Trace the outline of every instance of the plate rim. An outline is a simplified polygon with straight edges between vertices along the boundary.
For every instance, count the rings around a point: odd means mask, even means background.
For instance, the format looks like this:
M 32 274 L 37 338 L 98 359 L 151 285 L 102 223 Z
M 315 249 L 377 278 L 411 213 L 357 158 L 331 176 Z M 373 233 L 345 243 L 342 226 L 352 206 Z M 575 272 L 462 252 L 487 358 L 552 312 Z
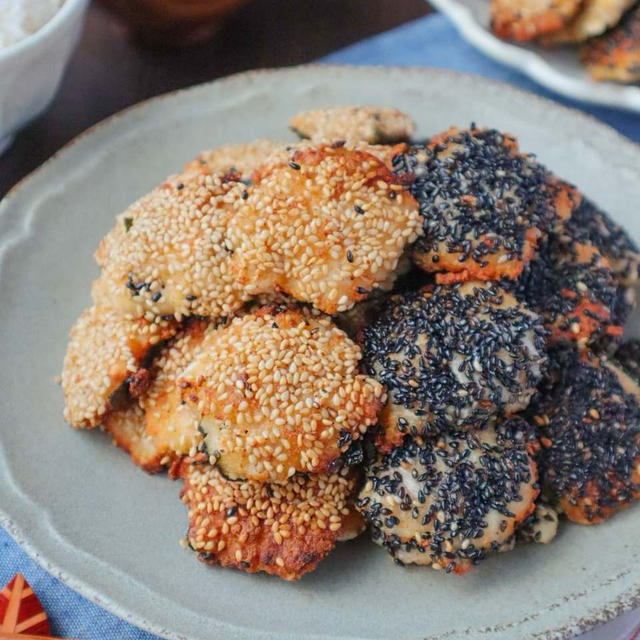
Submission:
M 77 145 L 83 143 L 94 134 L 119 119 L 155 103 L 200 90 L 215 84 L 238 82 L 260 76 L 283 74 L 311 73 L 318 68 L 374 73 L 382 75 L 409 72 L 422 75 L 435 74 L 453 79 L 462 78 L 492 85 L 494 89 L 532 100 L 580 119 L 610 138 L 614 139 L 630 153 L 640 155 L 640 145 L 591 115 L 501 81 L 474 74 L 441 68 L 413 66 L 352 65 L 320 63 L 277 68 L 269 68 L 245 71 L 155 96 L 134 104 L 99 121 L 69 141 L 38 167 L 20 180 L 0 200 L 0 224 L 7 211 L 10 203 L 30 187 L 51 164 L 65 159 Z M 27 555 L 48 572 L 82 596 L 116 616 L 146 631 L 171 640 L 184 640 L 184 635 L 164 628 L 114 601 L 111 596 L 103 595 L 86 580 L 62 568 L 58 562 L 49 559 L 40 551 L 38 543 L 30 542 L 26 522 L 35 515 L 49 530 L 48 535 L 59 536 L 45 512 L 17 485 L 0 483 L 0 498 L 6 498 L 6 505 L 16 500 L 18 518 L 12 517 L 3 507 L 4 500 L 0 501 L 0 523 Z M 543 632 L 566 638 L 590 629 L 640 605 L 640 580 L 632 587 L 627 589 L 590 615 L 564 625 L 555 626 Z M 252 632 L 256 638 L 276 638 L 274 634 L 219 621 L 218 624 L 241 633 Z M 12 224 L 4 231 L 0 230 L 0 259 L 7 245 L 13 244 Z M 491 631 L 491 629 L 468 629 L 477 633 Z M 0 447 L 0 461 L 4 455 Z M 18 215 L 18 222 L 24 218 Z
M 464 38 L 488 57 L 525 74 L 539 84 L 567 98 L 631 111 L 640 112 L 640 87 L 629 85 L 621 85 L 609 82 L 598 83 L 568 76 L 559 71 L 536 52 L 525 49 L 516 44 L 499 39 L 475 19 L 470 9 L 459 0 L 428 0 L 435 8 L 450 19 Z M 611 93 L 610 88 L 615 88 L 617 92 Z

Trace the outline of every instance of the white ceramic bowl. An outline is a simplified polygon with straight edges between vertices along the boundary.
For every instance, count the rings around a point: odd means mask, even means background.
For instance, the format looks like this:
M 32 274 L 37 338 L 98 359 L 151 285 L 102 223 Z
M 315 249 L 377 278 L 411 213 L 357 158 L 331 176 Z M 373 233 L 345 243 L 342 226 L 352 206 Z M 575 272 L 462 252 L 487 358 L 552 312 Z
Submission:
M 58 12 L 39 30 L 9 47 L 0 48 L 0 154 L 10 143 L 17 130 L 34 118 L 46 108 L 54 96 L 59 85 L 63 72 L 80 33 L 88 0 L 66 0 Z

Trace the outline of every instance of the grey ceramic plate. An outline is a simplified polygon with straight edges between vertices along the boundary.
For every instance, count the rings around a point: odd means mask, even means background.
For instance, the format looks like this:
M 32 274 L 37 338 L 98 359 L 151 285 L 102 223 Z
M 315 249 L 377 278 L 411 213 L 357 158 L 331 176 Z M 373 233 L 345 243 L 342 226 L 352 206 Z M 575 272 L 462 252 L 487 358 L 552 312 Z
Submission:
M 89 283 L 98 273 L 91 256 L 101 236 L 111 227 L 114 215 L 205 147 L 263 136 L 288 137 L 287 120 L 300 109 L 354 103 L 397 106 L 409 112 L 419 122 L 418 136 L 474 121 L 512 131 L 550 167 L 577 184 L 640 239 L 640 149 L 596 121 L 533 96 L 484 79 L 435 70 L 328 67 L 307 67 L 243 74 L 147 102 L 107 121 L 66 148 L 20 185 L 0 205 L 0 387 L 2 395 L 0 422 L 0 520 L 40 563 L 83 594 L 131 622 L 171 639 L 413 639 L 565 637 L 608 619 L 640 599 L 640 507 L 629 509 L 608 523 L 591 528 L 566 525 L 553 545 L 525 547 L 490 559 L 463 579 L 417 568 L 396 568 L 383 551 L 364 539 L 343 545 L 313 574 L 294 584 L 204 566 L 177 544 L 185 531 L 185 509 L 178 499 L 179 484 L 142 473 L 100 433 L 74 432 L 63 423 L 61 393 L 53 378 L 59 373 L 69 327 L 89 300 Z
M 447 15 L 454 23 L 464 38 L 488 56 L 502 63 L 517 69 L 542 85 L 567 97 L 599 104 L 624 108 L 640 112 L 640 86 L 622 85 L 610 82 L 594 82 L 580 61 L 578 47 L 565 47 L 546 49 L 535 44 L 506 42 L 494 36 L 489 28 L 489 0 L 428 0 L 438 9 Z

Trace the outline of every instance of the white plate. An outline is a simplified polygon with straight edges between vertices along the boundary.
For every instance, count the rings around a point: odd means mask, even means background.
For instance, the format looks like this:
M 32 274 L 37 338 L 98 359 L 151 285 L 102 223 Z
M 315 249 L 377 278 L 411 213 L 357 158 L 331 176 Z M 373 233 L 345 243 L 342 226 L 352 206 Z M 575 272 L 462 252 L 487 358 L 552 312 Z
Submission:
M 605 105 L 640 111 L 640 87 L 622 85 L 609 82 L 594 82 L 580 62 L 578 47 L 564 47 L 547 50 L 535 44 L 518 44 L 501 40 L 492 34 L 489 28 L 489 0 L 429 0 L 430 4 L 448 16 L 454 23 L 463 37 L 489 57 L 521 71 L 540 84 L 569 98 Z
M 91 255 L 100 238 L 111 226 L 115 214 L 207 146 L 265 136 L 288 137 L 287 120 L 300 109 L 345 104 L 395 105 L 416 118 L 420 137 L 472 120 L 506 129 L 520 137 L 523 148 L 539 153 L 541 160 L 586 191 L 640 240 L 640 221 L 635 208 L 640 199 L 640 149 L 597 121 L 544 100 L 485 79 L 438 70 L 326 67 L 251 72 L 156 99 L 117 115 L 71 144 L 26 180 L 0 204 L 0 426 L 0 521 L 43 566 L 92 600 L 132 622 L 170 639 L 365 639 L 472 638 L 502 640 L 544 634 L 545 638 L 569 636 L 636 604 L 640 598 L 640 507 L 629 509 L 607 523 L 592 528 L 567 525 L 549 547 L 529 546 L 489 559 L 463 579 L 425 569 L 396 567 L 384 552 L 364 538 L 341 546 L 315 573 L 294 584 L 202 565 L 177 543 L 186 530 L 186 510 L 178 499 L 179 485 L 164 478 L 145 475 L 99 433 L 74 432 L 62 422 L 62 396 L 53 378 L 60 370 L 69 327 L 89 300 L 89 284 L 98 272 Z

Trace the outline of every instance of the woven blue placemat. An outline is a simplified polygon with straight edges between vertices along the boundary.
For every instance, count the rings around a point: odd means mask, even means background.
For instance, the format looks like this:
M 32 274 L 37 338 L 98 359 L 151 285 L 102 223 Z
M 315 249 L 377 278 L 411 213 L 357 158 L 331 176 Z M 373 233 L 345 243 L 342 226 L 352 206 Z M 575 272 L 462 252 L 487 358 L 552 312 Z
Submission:
M 460 38 L 455 30 L 443 16 L 435 15 L 412 22 L 386 33 L 361 42 L 323 58 L 323 62 L 359 64 L 406 65 L 422 65 L 449 68 L 478 74 L 502 80 L 582 109 L 601 119 L 636 141 L 640 141 L 640 115 L 615 110 L 575 103 L 552 94 L 536 85 L 521 74 L 495 63 L 478 52 Z M 51 618 L 52 634 L 91 640 L 153 640 L 156 636 L 135 628 L 85 599 L 43 570 L 24 553 L 4 529 L 0 528 L 0 589 L 17 572 L 24 573 Z M 640 620 L 640 613 L 631 613 L 603 628 L 584 636 L 586 640 L 615 640 L 624 640 L 627 630 Z

